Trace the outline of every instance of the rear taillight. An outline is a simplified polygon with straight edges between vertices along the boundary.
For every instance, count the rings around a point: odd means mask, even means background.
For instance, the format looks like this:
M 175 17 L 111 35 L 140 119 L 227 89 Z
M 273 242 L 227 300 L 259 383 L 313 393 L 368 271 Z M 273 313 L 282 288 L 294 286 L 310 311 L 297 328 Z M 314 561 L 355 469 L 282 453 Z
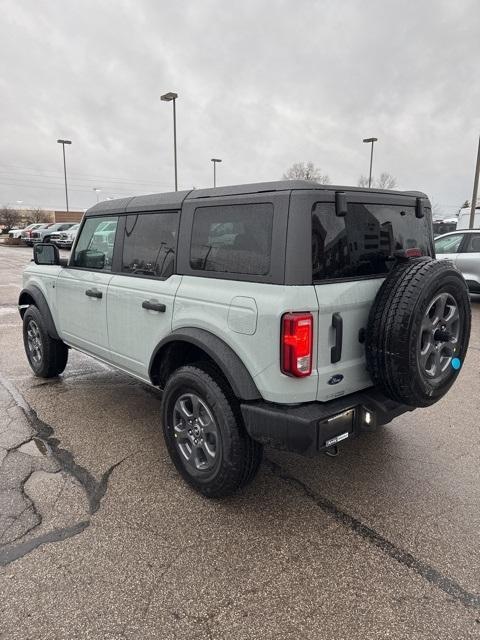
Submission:
M 407 258 L 423 257 L 422 256 L 422 250 L 419 248 L 409 248 L 405 250 L 405 254 Z
M 301 377 L 310 376 L 312 369 L 313 331 L 313 317 L 311 313 L 288 313 L 282 316 L 281 335 L 281 369 L 284 374 L 297 377 Z
M 403 250 L 399 250 L 394 252 L 394 256 L 399 259 L 406 259 L 413 258 L 422 257 L 423 253 L 421 249 L 416 247 L 412 248 L 410 248 Z

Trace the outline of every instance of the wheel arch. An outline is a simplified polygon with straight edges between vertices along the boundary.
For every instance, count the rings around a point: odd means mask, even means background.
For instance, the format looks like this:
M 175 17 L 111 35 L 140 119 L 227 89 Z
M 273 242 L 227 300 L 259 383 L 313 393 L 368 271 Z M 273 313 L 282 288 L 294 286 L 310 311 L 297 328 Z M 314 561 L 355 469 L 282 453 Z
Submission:
M 164 387 L 168 376 L 178 367 L 203 359 L 210 361 L 218 368 L 230 385 L 235 395 L 241 400 L 256 400 L 262 398 L 252 377 L 239 357 L 230 346 L 213 334 L 205 330 L 196 328 L 183 328 L 175 330 L 158 344 L 151 357 L 148 370 L 150 379 L 153 384 Z
M 46 299 L 41 289 L 33 284 L 22 290 L 19 295 L 19 299 L 18 303 L 20 315 L 22 319 L 28 306 L 33 305 L 38 308 L 45 320 L 47 327 L 48 334 L 55 339 L 59 341 L 60 337 L 58 333 L 50 310 Z

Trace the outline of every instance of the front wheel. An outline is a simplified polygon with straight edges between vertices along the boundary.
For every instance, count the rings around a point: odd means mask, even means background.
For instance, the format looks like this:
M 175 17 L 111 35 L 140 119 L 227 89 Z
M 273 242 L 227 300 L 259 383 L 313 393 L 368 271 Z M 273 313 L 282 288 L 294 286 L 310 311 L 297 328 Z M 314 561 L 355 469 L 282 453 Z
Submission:
M 30 365 L 35 375 L 44 378 L 49 378 L 54 377 L 63 372 L 66 366 L 68 358 L 68 348 L 62 341 L 54 339 L 48 334 L 47 327 L 42 315 L 36 306 L 30 306 L 26 311 L 23 318 L 23 335 L 25 351 Z
M 200 493 L 210 498 L 221 498 L 232 494 L 254 478 L 262 461 L 263 446 L 252 440 L 244 428 L 238 404 L 231 391 L 221 377 L 216 372 L 195 366 L 186 366 L 177 370 L 167 382 L 162 402 L 162 418 L 165 441 L 170 455 L 177 469 L 187 483 Z

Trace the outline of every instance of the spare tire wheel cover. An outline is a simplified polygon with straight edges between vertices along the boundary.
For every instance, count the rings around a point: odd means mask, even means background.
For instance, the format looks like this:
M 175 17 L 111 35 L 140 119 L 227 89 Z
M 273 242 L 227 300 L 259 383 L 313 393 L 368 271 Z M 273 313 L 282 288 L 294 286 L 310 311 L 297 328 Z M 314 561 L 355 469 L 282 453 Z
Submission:
M 395 401 L 417 407 L 428 406 L 439 400 L 448 390 L 456 379 L 465 357 L 469 341 L 471 317 L 470 300 L 466 284 L 462 276 L 450 262 L 420 258 L 396 265 L 382 285 L 370 310 L 366 339 L 366 352 L 367 368 L 375 385 L 386 395 Z

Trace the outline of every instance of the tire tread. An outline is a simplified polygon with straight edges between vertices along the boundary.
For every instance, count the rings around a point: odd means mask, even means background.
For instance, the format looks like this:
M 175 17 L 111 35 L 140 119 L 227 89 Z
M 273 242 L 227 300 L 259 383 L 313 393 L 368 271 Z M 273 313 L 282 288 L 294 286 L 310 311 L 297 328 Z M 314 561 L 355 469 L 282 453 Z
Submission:
M 467 288 L 460 273 L 447 261 L 439 261 L 428 258 L 418 258 L 396 266 L 387 278 L 380 289 L 370 311 L 366 339 L 366 354 L 367 368 L 375 384 L 389 397 L 396 401 L 413 406 L 428 406 L 439 399 L 450 388 L 459 372 L 453 372 L 447 384 L 435 389 L 425 384 L 419 385 L 419 375 L 416 369 L 417 356 L 415 332 L 419 330 L 418 325 L 417 310 L 429 293 L 441 286 L 442 280 L 457 280 L 459 299 L 464 306 L 464 324 L 462 332 L 462 345 L 460 354 L 462 361 L 468 345 L 470 329 L 470 307 Z

